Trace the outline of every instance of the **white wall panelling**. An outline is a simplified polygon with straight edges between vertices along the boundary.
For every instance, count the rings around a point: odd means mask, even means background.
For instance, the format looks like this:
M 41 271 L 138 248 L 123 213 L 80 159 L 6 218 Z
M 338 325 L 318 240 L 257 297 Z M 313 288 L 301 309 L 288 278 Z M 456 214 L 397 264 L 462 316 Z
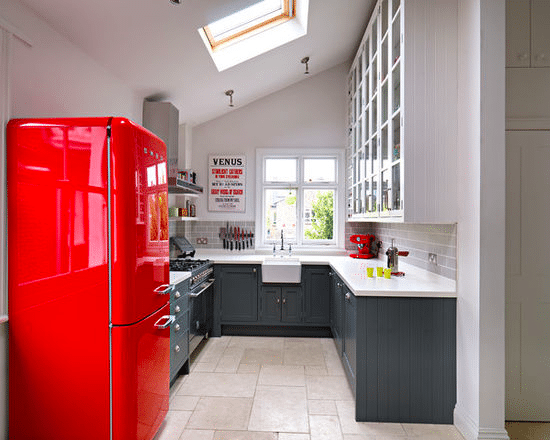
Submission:
M 504 423 L 504 283 L 504 126 L 505 6 L 500 0 L 461 0 L 459 4 L 458 24 L 459 38 L 458 65 L 464 67 L 459 69 L 458 136 L 459 153 L 457 164 L 458 182 L 458 208 L 457 255 L 458 259 L 457 350 L 457 405 L 455 409 L 455 423 L 467 440 L 482 439 L 507 439 Z

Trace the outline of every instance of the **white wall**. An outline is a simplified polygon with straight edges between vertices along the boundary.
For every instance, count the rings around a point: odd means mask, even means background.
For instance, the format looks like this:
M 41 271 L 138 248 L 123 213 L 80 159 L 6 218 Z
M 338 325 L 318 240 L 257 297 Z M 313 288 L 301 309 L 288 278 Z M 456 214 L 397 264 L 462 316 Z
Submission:
M 505 94 L 504 67 L 505 63 L 504 44 L 504 2 L 497 0 L 460 0 L 459 5 L 459 66 L 463 66 L 459 71 L 459 149 L 458 168 L 459 180 L 458 208 L 459 212 L 458 233 L 458 253 L 457 380 L 458 384 L 455 423 L 467 439 L 507 439 L 504 423 L 505 388 L 504 383 L 504 221 L 505 178 L 504 117 Z
M 203 195 L 198 203 L 197 216 L 211 220 L 255 221 L 255 152 L 256 148 L 309 148 L 313 149 L 323 147 L 344 148 L 346 141 L 346 80 L 349 66 L 343 64 L 318 74 L 307 77 L 302 81 L 241 108 L 237 107 L 226 115 L 200 125 L 193 127 L 192 152 L 192 161 L 191 166 L 198 174 L 199 184 L 207 188 L 208 154 L 213 153 L 245 153 L 247 158 L 246 181 L 247 196 L 245 213 L 239 213 L 223 213 L 207 212 L 207 198 Z M 238 89 L 235 93 L 235 103 L 238 98 Z
M 32 42 L 32 48 L 14 38 L 10 80 L 11 86 L 11 117 L 45 117 L 109 115 L 128 117 L 141 124 L 142 110 L 142 100 L 120 81 L 67 40 L 17 0 L 1 0 L 0 5 L 0 18 L 12 25 Z M 0 439 L 7 439 L 8 427 L 7 417 L 8 413 L 7 395 L 8 387 L 7 373 L 8 343 L 8 324 L 0 324 L 0 397 Z

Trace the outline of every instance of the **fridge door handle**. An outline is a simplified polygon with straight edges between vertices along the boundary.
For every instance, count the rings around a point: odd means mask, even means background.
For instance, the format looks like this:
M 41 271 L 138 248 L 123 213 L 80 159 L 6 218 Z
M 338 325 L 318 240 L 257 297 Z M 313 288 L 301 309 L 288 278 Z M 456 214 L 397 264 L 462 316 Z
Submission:
M 160 294 L 165 294 L 169 293 L 173 290 L 174 286 L 175 285 L 167 284 L 163 284 L 154 289 L 154 292 Z
M 175 320 L 175 317 L 172 315 L 165 315 L 158 319 L 154 325 L 156 328 L 161 329 L 165 329 L 169 327 Z M 162 320 L 166 320 L 165 322 L 161 324 Z

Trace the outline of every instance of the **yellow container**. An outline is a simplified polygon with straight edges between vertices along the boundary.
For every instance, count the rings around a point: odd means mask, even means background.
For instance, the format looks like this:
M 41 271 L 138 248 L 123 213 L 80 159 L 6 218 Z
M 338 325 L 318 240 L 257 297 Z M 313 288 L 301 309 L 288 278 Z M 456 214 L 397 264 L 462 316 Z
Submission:
M 391 278 L 391 268 L 388 268 L 384 269 L 384 278 L 389 279 Z
M 372 278 L 374 274 L 374 268 L 372 267 L 367 267 L 366 272 L 367 270 L 367 277 Z
M 379 277 L 383 277 L 384 273 L 384 268 L 380 266 L 378 266 L 377 269 L 377 276 Z

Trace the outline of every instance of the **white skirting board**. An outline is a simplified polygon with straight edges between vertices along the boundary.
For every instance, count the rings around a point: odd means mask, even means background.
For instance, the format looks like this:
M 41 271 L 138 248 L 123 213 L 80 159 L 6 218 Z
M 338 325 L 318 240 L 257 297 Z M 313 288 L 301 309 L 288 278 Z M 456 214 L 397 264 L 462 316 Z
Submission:
M 511 440 L 505 429 L 485 428 L 479 427 L 470 416 L 457 405 L 454 411 L 454 424 L 466 440 Z

